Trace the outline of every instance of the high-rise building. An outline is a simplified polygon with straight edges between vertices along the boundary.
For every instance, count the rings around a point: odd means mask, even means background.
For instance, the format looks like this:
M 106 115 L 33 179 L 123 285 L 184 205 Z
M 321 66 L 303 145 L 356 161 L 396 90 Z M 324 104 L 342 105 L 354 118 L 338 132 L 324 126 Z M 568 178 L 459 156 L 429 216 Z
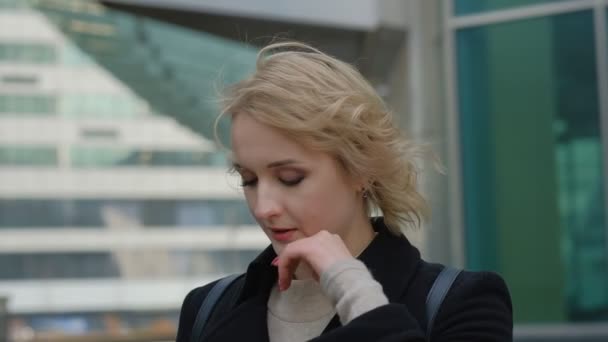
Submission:
M 146 45 L 123 35 L 131 24 L 134 35 L 154 31 L 170 39 L 180 38 L 194 53 L 208 48 L 226 50 L 217 53 L 252 56 L 254 50 L 219 39 L 207 41 L 188 35 L 188 31 L 152 22 L 138 23 L 132 15 L 111 16 L 96 2 L 37 2 L 2 0 L 0 4 L 0 296 L 7 296 L 13 334 L 23 334 L 32 329 L 39 334 L 84 334 L 102 331 L 109 333 L 150 330 L 168 338 L 174 333 L 178 309 L 187 290 L 228 273 L 242 272 L 250 259 L 268 243 L 254 225 L 239 191 L 238 179 L 227 173 L 226 156 L 207 138 L 175 119 L 167 111 L 200 116 L 211 122 L 215 113 L 210 89 L 204 87 L 218 80 L 220 75 L 211 70 L 206 75 L 192 74 L 191 84 L 199 84 L 200 88 L 181 90 L 177 81 L 167 82 L 163 62 L 155 59 L 152 42 Z M 164 107 L 134 90 L 129 82 L 137 82 L 141 91 L 156 92 Z M 104 66 L 106 62 L 125 70 L 119 78 Z M 199 95 L 201 103 L 188 102 L 187 92 Z M 111 43 L 120 44 L 120 51 L 114 55 L 107 50 Z M 63 31 L 66 27 L 81 36 L 70 36 Z M 99 50 L 84 50 L 86 43 Z M 182 52 L 186 64 L 190 56 Z

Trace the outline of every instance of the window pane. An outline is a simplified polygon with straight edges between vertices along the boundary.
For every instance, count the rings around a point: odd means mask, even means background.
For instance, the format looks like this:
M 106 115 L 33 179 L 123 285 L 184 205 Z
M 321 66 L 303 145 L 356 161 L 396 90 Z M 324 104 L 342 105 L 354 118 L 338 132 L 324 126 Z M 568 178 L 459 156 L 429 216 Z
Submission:
M 95 67 L 95 63 L 92 57 L 85 53 L 72 43 L 68 43 L 62 47 L 60 57 L 61 55 L 61 59 L 60 63 L 72 67 Z M 50 15 L 46 14 L 57 26 L 61 26 L 60 22 L 61 19 L 54 18 Z
M 78 147 L 71 150 L 71 160 L 73 167 L 84 168 L 134 167 L 132 166 L 145 167 L 164 167 L 221 166 L 223 167 L 227 165 L 225 154 L 217 152 L 187 151 L 169 151 L 139 150 L 124 148 L 98 148 Z
M 586 11 L 569 14 L 461 30 L 457 34 L 458 82 L 462 151 L 467 250 L 467 263 L 472 268 L 497 270 L 505 276 L 512 292 L 516 320 L 520 322 L 608 320 L 608 277 L 603 184 L 602 153 L 599 119 L 597 79 L 592 12 Z
M 25 7 L 25 1 L 15 0 L 0 0 L 0 9 L 6 9 L 4 8 L 12 9 L 21 7 Z
M 249 225 L 254 224 L 244 200 L 130 200 L 99 199 L 59 200 L 11 200 L 5 199 L 0 201 L 0 229 L 24 227 L 32 228 L 49 227 L 89 227 L 93 228 L 111 226 L 113 217 L 119 216 L 126 222 L 131 222 L 136 226 L 155 227 L 159 226 L 180 227 Z
M 70 118 L 83 118 L 87 117 L 104 118 L 131 118 L 136 116 L 145 111 L 144 105 L 141 101 L 134 97 L 129 96 L 125 94 L 108 94 L 98 93 L 96 94 L 63 94 L 62 99 L 61 115 Z
M 6 84 L 23 85 L 30 85 L 28 86 L 34 85 L 39 82 L 38 81 L 38 77 L 34 75 L 12 74 L 6 74 L 8 75 L 3 75 L 1 78 L 1 82 Z
M 177 251 L 160 249 L 154 250 L 128 250 L 117 252 L 91 252 L 16 254 L 10 253 L 0 253 L 0 280 L 65 279 L 100 278 L 145 279 L 165 279 L 185 277 L 199 277 L 203 276 L 244 272 L 247 266 L 260 252 L 259 250 L 249 250 L 223 249 L 204 251 L 181 250 Z
M 37 63 L 46 64 L 55 63 L 57 60 L 57 53 L 54 46 L 47 44 L 16 43 L 0 43 L 0 61 L 6 61 L 22 63 Z
M 517 7 L 535 5 L 553 2 L 570 1 L 573 0 L 455 0 L 454 4 L 455 14 L 459 15 L 476 14 L 482 12 L 512 8 Z
M 0 166 L 55 166 L 58 164 L 57 153 L 56 149 L 51 147 L 36 147 L 14 146 L 9 146 L 5 145 L 0 147 Z
M 0 280 L 54 279 L 71 278 L 97 278 L 118 277 L 119 273 L 118 266 L 112 258 L 111 253 L 74 253 L 70 254 L 60 253 L 14 254 L 9 254 L 2 253 L 0 256 Z
M 49 95 L 33 95 L 11 94 L 0 94 L 0 115 L 6 115 L 2 113 L 13 114 L 43 114 L 41 115 L 53 114 L 56 112 L 57 100 L 55 96 Z

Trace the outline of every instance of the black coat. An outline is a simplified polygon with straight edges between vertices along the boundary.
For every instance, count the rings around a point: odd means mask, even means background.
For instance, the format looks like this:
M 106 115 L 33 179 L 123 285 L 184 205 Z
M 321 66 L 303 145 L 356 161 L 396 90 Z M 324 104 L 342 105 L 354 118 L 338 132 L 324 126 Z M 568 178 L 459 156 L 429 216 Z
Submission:
M 333 318 L 320 336 L 312 340 L 317 342 L 340 341 L 425 342 L 425 300 L 430 287 L 441 269 L 441 265 L 427 263 L 421 260 L 419 251 L 403 236 L 398 237 L 388 232 L 381 220 L 374 220 L 373 225 L 378 234 L 368 247 L 359 257 L 367 266 L 376 280 L 381 283 L 390 303 L 367 312 L 342 327 L 337 316 Z M 431 337 L 432 342 L 449 341 L 512 341 L 512 311 L 510 295 L 504 281 L 497 274 L 488 272 L 462 272 L 455 281 L 436 316 Z M 271 289 L 277 280 L 277 270 L 270 264 L 277 254 L 269 246 L 249 266 L 239 295 L 233 296 L 236 302 L 231 310 L 209 321 L 204 333 L 205 342 L 248 341 L 269 341 L 267 326 L 267 303 Z M 214 283 L 192 290 L 185 299 L 180 314 L 177 342 L 189 342 L 192 327 L 200 305 Z

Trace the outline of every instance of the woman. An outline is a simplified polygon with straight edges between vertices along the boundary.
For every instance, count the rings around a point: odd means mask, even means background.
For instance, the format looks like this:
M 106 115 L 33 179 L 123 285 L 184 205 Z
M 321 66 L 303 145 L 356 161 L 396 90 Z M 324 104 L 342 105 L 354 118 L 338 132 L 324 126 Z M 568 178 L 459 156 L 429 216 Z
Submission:
M 415 147 L 404 139 L 380 97 L 354 68 L 304 44 L 296 43 L 278 43 L 262 49 L 253 75 L 230 88 L 225 99 L 223 114 L 231 118 L 231 141 L 234 170 L 240 174 L 245 197 L 251 213 L 272 244 L 250 264 L 246 273 L 220 302 L 203 334 L 203 341 L 425 341 L 425 299 L 442 266 L 423 262 L 419 253 L 401 233 L 400 226 L 417 226 L 425 214 L 426 203 L 416 188 L 416 170 L 412 162 Z M 512 341 L 512 311 L 509 293 L 503 280 L 494 273 L 462 272 L 454 282 L 435 319 L 430 337 L 431 341 Z M 214 283 L 190 291 L 185 300 L 181 311 L 177 342 L 189 342 L 198 310 Z M 381 218 L 370 218 L 378 210 L 383 214 Z

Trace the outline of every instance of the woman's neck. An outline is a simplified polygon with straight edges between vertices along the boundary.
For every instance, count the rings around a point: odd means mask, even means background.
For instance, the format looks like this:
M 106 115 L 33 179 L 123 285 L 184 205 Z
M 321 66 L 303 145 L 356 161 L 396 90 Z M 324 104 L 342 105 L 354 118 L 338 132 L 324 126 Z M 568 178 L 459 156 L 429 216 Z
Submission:
M 354 257 L 358 257 L 369 245 L 375 236 L 375 232 L 372 226 L 370 219 L 366 214 L 353 223 L 353 227 L 347 231 L 341 236 L 346 246 L 350 252 Z

